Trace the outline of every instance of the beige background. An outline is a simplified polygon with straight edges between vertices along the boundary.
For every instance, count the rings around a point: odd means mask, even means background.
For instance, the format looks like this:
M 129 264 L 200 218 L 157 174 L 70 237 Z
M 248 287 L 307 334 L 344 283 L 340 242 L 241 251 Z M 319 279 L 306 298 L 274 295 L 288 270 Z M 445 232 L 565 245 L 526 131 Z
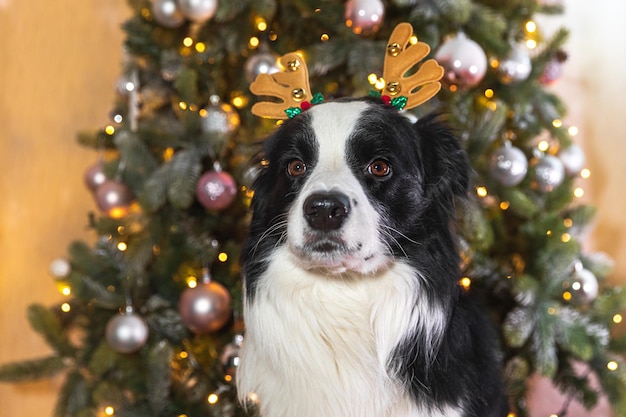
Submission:
M 95 206 L 81 181 L 87 166 L 95 161 L 95 154 L 78 146 L 75 141 L 76 131 L 102 126 L 107 122 L 120 69 L 122 34 L 119 26 L 128 13 L 124 0 L 0 0 L 0 163 L 3 173 L 0 180 L 0 363 L 45 355 L 47 347 L 30 328 L 25 317 L 27 305 L 36 302 L 46 305 L 62 299 L 47 271 L 51 259 L 66 254 L 67 243 L 78 238 L 89 238 L 85 228 L 88 212 Z M 567 101 L 571 111 L 565 122 L 580 127 L 578 141 L 585 147 L 592 178 L 584 183 L 586 198 L 600 210 L 588 245 L 610 254 L 616 261 L 616 270 L 611 279 L 626 284 L 626 217 L 623 213 L 626 143 L 623 102 L 626 92 L 626 25 L 622 24 L 626 13 L 626 4 L 620 0 L 565 0 L 569 13 L 560 20 L 574 32 L 567 50 L 570 54 L 564 78 L 556 88 Z M 60 380 L 0 386 L 0 416 L 50 416 Z M 533 417 L 545 417 L 558 408 L 559 401 L 550 397 L 534 400 L 538 408 Z M 594 416 L 605 417 L 608 413 L 599 409 Z M 569 417 L 582 416 L 587 413 L 573 411 Z

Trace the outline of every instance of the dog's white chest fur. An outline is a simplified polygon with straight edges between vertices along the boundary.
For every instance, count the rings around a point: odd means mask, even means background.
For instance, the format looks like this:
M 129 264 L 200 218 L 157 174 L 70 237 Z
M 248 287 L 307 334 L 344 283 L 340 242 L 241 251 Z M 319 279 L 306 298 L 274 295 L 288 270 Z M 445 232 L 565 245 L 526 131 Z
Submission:
M 370 277 L 324 277 L 297 267 L 292 254 L 284 246 L 275 249 L 266 272 L 258 282 L 253 303 L 246 305 L 247 332 L 242 351 L 242 359 L 237 378 L 239 394 L 242 398 L 252 391 L 259 397 L 263 417 L 459 417 L 458 410 L 447 409 L 428 412 L 412 402 L 392 375 L 388 375 L 388 361 L 393 349 L 404 335 L 420 321 L 420 315 L 427 312 L 414 307 L 419 296 L 413 269 L 401 263 L 395 264 L 385 272 Z

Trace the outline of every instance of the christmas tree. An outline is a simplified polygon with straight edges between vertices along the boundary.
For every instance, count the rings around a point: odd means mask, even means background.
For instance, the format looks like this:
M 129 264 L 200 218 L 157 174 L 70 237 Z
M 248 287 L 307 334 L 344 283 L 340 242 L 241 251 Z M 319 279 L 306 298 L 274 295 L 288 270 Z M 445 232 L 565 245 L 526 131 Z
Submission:
M 85 181 L 102 213 L 89 215 L 97 243 L 74 242 L 65 257 L 52 261 L 51 272 L 68 298 L 56 306 L 33 305 L 27 313 L 33 328 L 42 335 L 55 352 L 52 356 L 0 366 L 0 380 L 12 382 L 66 374 L 53 416 L 191 416 L 243 416 L 234 388 L 239 348 L 245 336 L 241 315 L 240 247 L 245 238 L 254 169 L 248 162 L 257 149 L 256 143 L 275 127 L 274 122 L 257 118 L 249 112 L 254 99 L 247 88 L 258 74 L 277 71 L 277 57 L 296 50 L 306 56 L 313 85 L 327 97 L 361 96 L 380 88 L 385 42 L 396 23 L 410 21 L 419 40 L 432 46 L 432 55 L 445 67 L 444 88 L 434 100 L 410 112 L 417 118 L 432 112 L 443 113 L 462 141 L 474 168 L 472 196 L 457 207 L 464 276 L 459 284 L 481 296 L 500 327 L 511 416 L 527 416 L 525 400 L 528 378 L 537 373 L 549 377 L 569 398 L 564 406 L 555 405 L 554 415 L 564 416 L 570 398 L 592 407 L 600 394 L 606 394 L 616 414 L 626 416 L 626 365 L 617 353 L 624 350 L 626 340 L 611 335 L 611 325 L 622 321 L 626 292 L 605 283 L 611 264 L 604 256 L 583 251 L 581 240 L 595 210 L 578 202 L 580 177 L 585 177 L 583 150 L 574 142 L 574 129 L 562 122 L 567 108 L 548 88 L 559 77 L 564 58 L 565 29 L 544 38 L 533 16 L 562 12 L 558 4 L 532 0 L 431 0 L 419 2 L 402 0 L 296 1 L 261 0 L 129 0 L 133 15 L 126 23 L 125 65 L 109 125 L 79 136 L 80 143 L 94 149 L 94 163 L 85 173 Z M 600 381 L 601 393 L 589 386 L 592 373 Z

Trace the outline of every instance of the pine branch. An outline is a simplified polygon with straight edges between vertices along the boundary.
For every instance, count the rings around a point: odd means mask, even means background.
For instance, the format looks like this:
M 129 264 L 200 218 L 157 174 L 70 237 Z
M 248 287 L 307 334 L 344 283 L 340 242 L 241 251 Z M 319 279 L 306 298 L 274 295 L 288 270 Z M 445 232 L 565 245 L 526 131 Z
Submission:
M 61 323 L 57 315 L 50 309 L 38 304 L 35 304 L 28 307 L 28 319 L 30 324 L 34 330 L 41 334 L 49 345 L 62 356 L 67 357 L 72 357 L 75 353 L 75 348 L 71 346 L 63 331 Z
M 42 379 L 54 376 L 66 369 L 67 365 L 63 359 L 57 356 L 52 356 L 45 358 L 37 359 L 11 363 L 0 366 L 0 381 L 7 382 L 18 382 Z

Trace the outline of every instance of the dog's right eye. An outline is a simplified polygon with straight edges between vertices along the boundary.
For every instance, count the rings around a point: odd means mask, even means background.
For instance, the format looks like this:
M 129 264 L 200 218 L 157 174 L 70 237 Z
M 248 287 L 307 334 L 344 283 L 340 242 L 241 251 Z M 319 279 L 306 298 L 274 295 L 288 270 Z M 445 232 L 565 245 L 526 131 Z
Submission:
M 306 172 L 307 168 L 306 164 L 301 160 L 297 159 L 290 161 L 287 167 L 287 173 L 291 176 L 296 177 L 302 175 Z

